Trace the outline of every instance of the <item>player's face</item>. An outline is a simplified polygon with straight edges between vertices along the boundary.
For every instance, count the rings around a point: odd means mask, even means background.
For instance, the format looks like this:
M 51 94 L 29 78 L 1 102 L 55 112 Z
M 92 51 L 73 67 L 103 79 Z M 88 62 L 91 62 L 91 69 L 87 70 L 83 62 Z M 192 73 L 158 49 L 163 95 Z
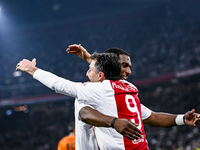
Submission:
M 119 55 L 120 59 L 121 67 L 120 77 L 123 81 L 123 79 L 127 79 L 128 77 L 131 73 L 131 68 L 130 70 L 131 65 L 131 61 L 129 56 L 125 55 Z
M 89 70 L 87 71 L 86 76 L 88 76 L 88 78 L 89 78 L 91 82 L 98 82 L 99 80 L 99 73 L 96 73 L 95 70 L 95 66 L 96 60 L 92 60 L 91 64 L 89 66 Z

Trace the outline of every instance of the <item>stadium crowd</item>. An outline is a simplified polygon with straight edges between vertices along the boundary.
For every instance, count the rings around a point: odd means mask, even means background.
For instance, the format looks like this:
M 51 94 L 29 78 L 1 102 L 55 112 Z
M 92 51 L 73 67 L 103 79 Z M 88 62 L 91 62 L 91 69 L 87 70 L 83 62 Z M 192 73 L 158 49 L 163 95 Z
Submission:
M 160 85 L 145 87 L 140 89 L 140 98 L 142 103 L 143 103 L 151 109 L 157 112 L 161 111 L 162 112 L 168 112 L 172 113 L 177 114 L 183 113 L 194 108 L 195 108 L 197 112 L 200 110 L 199 101 L 200 103 L 200 96 L 199 92 L 200 88 L 199 76 L 194 80 L 191 79 L 195 77 L 190 77 L 192 78 L 186 81 L 181 81 L 177 84 L 171 84 L 167 83 L 166 85 Z M 192 150 L 196 148 L 196 147 L 200 147 L 200 142 L 199 131 L 200 127 L 181 126 L 170 128 L 157 128 L 146 125 L 145 127 L 146 133 L 151 149 L 161 150 L 176 149 L 181 147 L 185 150 Z
M 36 82 L 26 75 L 19 76 L 13 75 L 16 63 L 23 58 L 31 59 L 35 57 L 39 63 L 40 67 L 59 75 L 74 81 L 87 81 L 85 74 L 88 67 L 88 64 L 77 57 L 69 55 L 65 51 L 68 45 L 76 43 L 81 44 L 91 53 L 95 51 L 102 52 L 110 47 L 119 47 L 129 52 L 132 59 L 132 74 L 128 80 L 132 82 L 142 79 L 155 77 L 193 68 L 200 66 L 200 47 L 199 26 L 200 20 L 198 16 L 200 12 L 195 6 L 191 7 L 189 2 L 181 6 L 174 5 L 165 6 L 159 6 L 153 12 L 150 8 L 141 13 L 140 11 L 136 12 L 134 11 L 123 13 L 119 16 L 106 17 L 90 18 L 83 20 L 78 20 L 58 25 L 51 25 L 21 28 L 15 32 L 10 32 L 17 38 L 14 40 L 7 40 L 3 39 L 4 43 L 1 43 L 2 50 L 0 62 L 2 71 L 0 72 L 1 94 L 0 99 L 9 98 L 22 96 L 19 91 L 6 94 L 6 92 L 10 92 L 12 85 L 19 84 L 23 87 L 24 83 L 29 83 Z M 70 74 L 67 72 L 70 67 Z M 20 33 L 22 36 L 18 37 Z
M 4 122 L 0 124 L 0 150 L 29 150 L 27 149 L 34 150 L 44 150 L 46 149 L 53 150 L 57 149 L 57 145 L 60 139 L 68 134 L 69 132 L 67 127 L 70 122 L 74 120 L 73 100 L 70 100 L 66 103 L 62 101 L 54 103 L 52 102 L 44 103 L 28 106 L 29 111 L 25 113 L 26 112 L 20 111 L 13 111 L 13 113 L 9 115 L 5 115 L 7 110 L 13 110 L 12 106 L 1 109 L 1 121 Z
M 67 128 L 67 124 L 74 120 L 74 115 L 73 104 L 74 100 L 72 99 L 68 101 L 39 103 L 40 104 L 31 105 L 28 107 L 30 111 L 26 113 L 22 112 L 15 112 L 7 117 L 6 113 L 5 113 L 7 109 L 13 109 L 8 107 L 0 110 L 1 114 L 0 118 L 2 123 L 0 125 L 0 149 L 3 150 L 24 150 L 28 149 L 43 150 L 45 149 L 50 150 L 56 149 L 59 140 L 63 137 L 68 134 Z M 173 84 L 169 86 L 169 84 L 160 84 L 152 86 L 139 88 L 139 96 L 142 103 L 150 108 L 155 111 L 169 112 L 175 114 L 179 113 L 184 113 L 190 109 L 195 108 L 198 113 L 200 110 L 200 106 L 198 105 L 200 102 L 200 93 L 199 95 L 200 86 L 199 77 L 194 81 L 191 79 L 186 83 L 182 81 L 178 84 Z M 198 150 L 195 148 L 200 148 L 200 138 L 199 136 L 200 126 L 194 127 L 186 126 L 186 125 L 169 128 L 162 128 L 152 127 L 145 124 L 145 130 L 150 149 L 155 150 Z
M 54 93 L 25 74 L 15 74 L 15 66 L 17 62 L 23 58 L 31 59 L 35 57 L 39 63 L 39 67 L 74 81 L 87 81 L 85 74 L 88 68 L 88 64 L 76 56 L 70 55 L 65 52 L 68 45 L 76 43 L 81 44 L 91 53 L 95 51 L 102 52 L 110 47 L 119 47 L 129 52 L 132 60 L 132 73 L 128 80 L 132 82 L 143 79 L 160 76 L 184 70 L 200 67 L 200 30 L 199 26 L 200 20 L 199 16 L 200 10 L 197 5 L 192 7 L 190 2 L 185 2 L 185 5 L 179 5 L 160 6 L 153 10 L 149 8 L 143 12 L 137 11 L 132 11 L 120 14 L 120 17 L 113 15 L 112 17 L 102 16 L 97 19 L 91 18 L 69 22 L 59 26 L 44 25 L 32 27 L 21 28 L 19 31 L 22 36 L 18 36 L 18 31 L 13 32 L 15 40 L 11 39 L 7 40 L 6 37 L 1 36 L 0 48 L 1 46 L 0 65 L 1 69 L 0 76 L 0 100 L 19 97 L 47 94 Z M 59 104 L 51 102 L 43 105 L 29 106 L 29 113 L 20 112 L 16 112 L 9 116 L 5 115 L 7 107 L 1 109 L 0 118 L 2 123 L 0 125 L 0 150 L 26 150 L 31 147 L 31 149 L 39 150 L 48 149 L 46 150 L 56 149 L 58 141 L 67 134 L 66 125 L 74 119 L 73 106 L 71 102 L 69 107 L 62 103 Z M 141 103 L 153 110 L 158 111 L 174 113 L 184 113 L 193 108 L 200 113 L 200 93 L 200 82 L 197 80 L 195 81 L 182 84 L 143 87 L 139 87 Z M 199 126 L 195 128 L 184 126 L 169 128 L 168 129 L 145 126 L 145 129 L 150 149 L 155 150 L 198 150 L 194 148 L 200 147 Z M 49 29 L 43 29 L 47 26 Z

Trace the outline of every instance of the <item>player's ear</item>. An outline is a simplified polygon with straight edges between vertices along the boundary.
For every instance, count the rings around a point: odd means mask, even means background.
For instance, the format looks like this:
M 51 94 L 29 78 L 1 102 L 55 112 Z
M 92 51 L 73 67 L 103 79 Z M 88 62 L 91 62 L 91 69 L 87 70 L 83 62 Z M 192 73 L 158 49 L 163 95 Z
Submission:
M 105 76 L 103 72 L 99 72 L 99 81 L 101 81 L 102 82 L 105 78 Z

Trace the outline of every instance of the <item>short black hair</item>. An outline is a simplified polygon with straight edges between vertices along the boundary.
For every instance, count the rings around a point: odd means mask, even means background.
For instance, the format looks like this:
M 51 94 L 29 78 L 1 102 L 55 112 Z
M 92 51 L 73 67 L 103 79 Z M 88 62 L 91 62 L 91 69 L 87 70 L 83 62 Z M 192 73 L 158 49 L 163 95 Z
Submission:
M 130 56 L 127 52 L 121 49 L 116 47 L 113 47 L 108 49 L 103 53 L 114 53 L 118 55 L 118 56 L 121 55 L 125 55 Z
M 69 133 L 74 131 L 75 127 L 75 123 L 73 122 L 72 122 L 68 124 L 68 129 Z
M 98 53 L 94 52 L 91 56 L 90 58 L 93 60 L 96 60 L 95 67 L 95 71 L 96 73 L 101 72 L 103 72 L 105 76 L 105 79 L 116 81 L 116 80 L 120 79 L 121 63 L 120 65 L 119 56 L 117 54 L 113 53 Z

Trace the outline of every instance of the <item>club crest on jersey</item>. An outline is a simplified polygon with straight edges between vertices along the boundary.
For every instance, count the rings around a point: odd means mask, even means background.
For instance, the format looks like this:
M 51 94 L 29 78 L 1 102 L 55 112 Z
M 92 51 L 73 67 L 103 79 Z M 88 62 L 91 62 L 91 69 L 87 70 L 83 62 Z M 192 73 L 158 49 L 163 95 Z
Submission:
M 82 86 L 86 86 L 87 82 L 81 83 L 84 85 Z

